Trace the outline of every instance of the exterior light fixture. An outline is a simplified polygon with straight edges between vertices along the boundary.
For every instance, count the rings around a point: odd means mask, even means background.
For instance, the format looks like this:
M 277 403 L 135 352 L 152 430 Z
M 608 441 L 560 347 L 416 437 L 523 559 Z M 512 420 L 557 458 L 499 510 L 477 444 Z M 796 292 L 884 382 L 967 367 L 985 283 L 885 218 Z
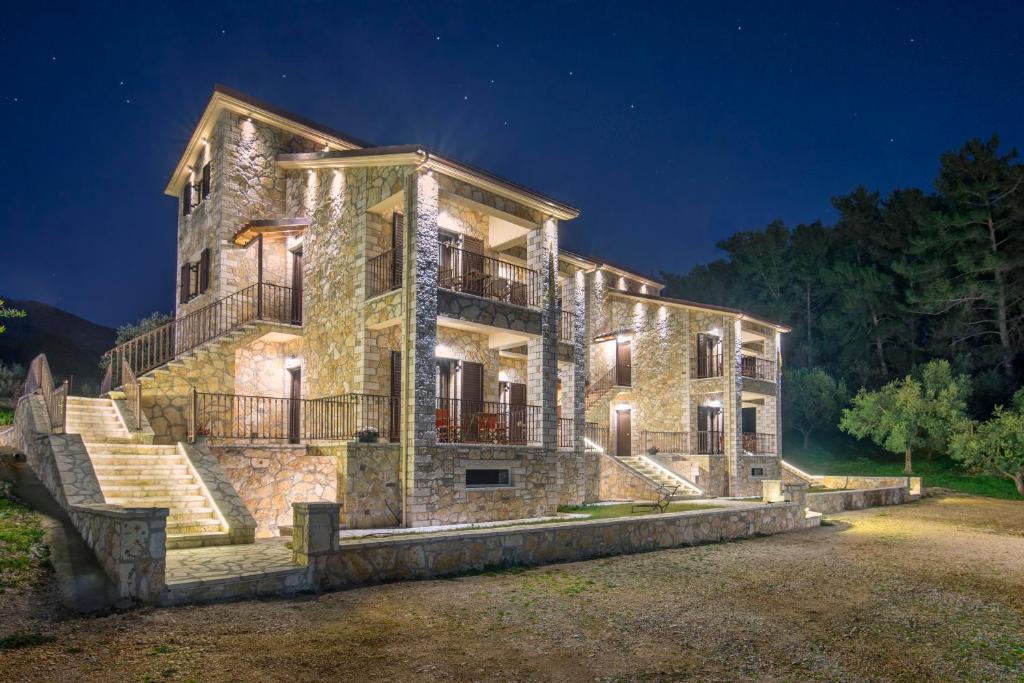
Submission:
M 615 411 L 618 412 L 629 411 L 631 408 L 630 404 L 624 403 L 620 403 L 615 405 Z

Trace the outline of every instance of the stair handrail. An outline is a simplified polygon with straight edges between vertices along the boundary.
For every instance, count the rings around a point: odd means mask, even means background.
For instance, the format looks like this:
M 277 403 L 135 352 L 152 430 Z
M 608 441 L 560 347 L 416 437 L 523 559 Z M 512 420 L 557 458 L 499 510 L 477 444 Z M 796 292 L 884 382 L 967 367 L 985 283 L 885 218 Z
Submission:
M 124 362 L 138 376 L 174 360 L 178 356 L 250 322 L 264 320 L 297 325 L 301 325 L 301 303 L 295 300 L 296 290 L 290 287 L 263 282 L 253 284 L 125 342 L 107 352 L 109 378 L 105 376 L 101 389 L 103 393 L 122 385 Z
M 589 384 L 586 389 L 585 396 L 585 405 L 589 409 L 592 403 L 596 398 L 615 385 L 615 380 L 616 366 L 612 366 L 606 373 L 595 382 Z
M 68 380 L 64 380 L 59 386 L 55 386 L 50 368 L 45 354 L 38 354 L 30 364 L 23 391 L 24 397 L 39 393 L 43 399 L 46 407 L 52 430 L 56 433 L 62 431 L 66 423 L 66 411 L 70 385 Z
M 141 386 L 126 359 L 122 359 L 122 388 L 125 394 L 126 401 L 138 424 L 142 424 L 141 415 Z

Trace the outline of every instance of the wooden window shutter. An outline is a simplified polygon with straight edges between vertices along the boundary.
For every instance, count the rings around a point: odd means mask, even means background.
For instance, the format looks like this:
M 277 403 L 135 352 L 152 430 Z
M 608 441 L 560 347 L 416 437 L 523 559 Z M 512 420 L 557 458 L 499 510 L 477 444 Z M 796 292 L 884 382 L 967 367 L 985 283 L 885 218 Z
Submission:
M 186 216 L 191 213 L 192 205 L 192 185 L 189 181 L 184 187 L 182 198 L 182 215 Z
M 206 248 L 201 252 L 199 264 L 198 285 L 198 293 L 203 294 L 208 290 L 210 275 L 210 249 Z
M 211 185 L 211 162 L 207 162 L 203 167 L 201 181 L 201 197 L 204 201 L 209 196 Z
M 403 275 L 404 224 L 404 217 L 402 213 L 394 212 L 392 218 L 392 278 L 391 285 L 394 287 L 401 286 Z
M 191 268 L 189 263 L 185 263 L 181 266 L 180 273 L 179 296 L 179 303 L 187 303 L 190 296 L 190 290 Z
M 480 404 L 483 400 L 483 365 L 479 363 L 465 361 L 462 363 L 461 378 L 461 398 L 464 403 L 471 403 Z M 480 409 L 478 404 L 476 410 Z
M 484 243 L 482 239 L 464 235 L 462 239 L 463 249 L 468 252 L 483 255 L 484 253 Z
M 523 383 L 511 383 L 510 386 L 509 403 L 512 405 L 526 405 L 527 400 L 527 385 Z
M 395 443 L 400 441 L 401 429 L 401 398 L 402 372 L 401 351 L 390 351 L 391 368 L 390 379 L 390 409 L 389 432 L 389 441 Z

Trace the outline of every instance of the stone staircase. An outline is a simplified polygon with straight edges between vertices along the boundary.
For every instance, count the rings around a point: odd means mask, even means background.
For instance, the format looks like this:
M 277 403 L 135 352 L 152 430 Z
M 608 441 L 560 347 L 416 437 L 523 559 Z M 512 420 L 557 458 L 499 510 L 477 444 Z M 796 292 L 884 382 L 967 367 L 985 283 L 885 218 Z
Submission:
M 142 389 L 147 389 L 169 375 L 194 369 L 201 366 L 206 362 L 228 350 L 233 352 L 243 338 L 251 335 L 255 329 L 273 324 L 260 321 L 253 321 L 236 327 L 225 333 L 207 341 L 191 350 L 183 352 L 173 359 L 139 376 L 138 380 Z
M 71 396 L 67 404 L 66 432 L 81 435 L 106 502 L 126 507 L 162 507 L 171 510 L 167 520 L 167 549 L 226 544 L 230 542 L 226 527 L 218 511 L 178 446 L 141 443 L 126 427 L 112 401 L 108 399 L 93 399 Z
M 642 455 L 633 455 L 624 457 L 616 456 L 617 460 L 636 472 L 664 487 L 671 489 L 680 486 L 673 500 L 678 500 L 704 496 L 704 491 L 691 481 L 664 468 Z

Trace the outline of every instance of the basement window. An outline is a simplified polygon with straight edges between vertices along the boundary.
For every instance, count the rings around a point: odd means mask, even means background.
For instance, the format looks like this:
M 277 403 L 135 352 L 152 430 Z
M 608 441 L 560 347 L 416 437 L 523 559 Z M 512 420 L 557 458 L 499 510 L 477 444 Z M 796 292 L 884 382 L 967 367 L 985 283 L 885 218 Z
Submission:
M 765 475 L 764 468 L 762 467 L 751 467 L 751 477 L 761 477 Z
M 510 486 L 510 469 L 466 469 L 466 484 L 467 488 L 480 487 L 493 487 Z

